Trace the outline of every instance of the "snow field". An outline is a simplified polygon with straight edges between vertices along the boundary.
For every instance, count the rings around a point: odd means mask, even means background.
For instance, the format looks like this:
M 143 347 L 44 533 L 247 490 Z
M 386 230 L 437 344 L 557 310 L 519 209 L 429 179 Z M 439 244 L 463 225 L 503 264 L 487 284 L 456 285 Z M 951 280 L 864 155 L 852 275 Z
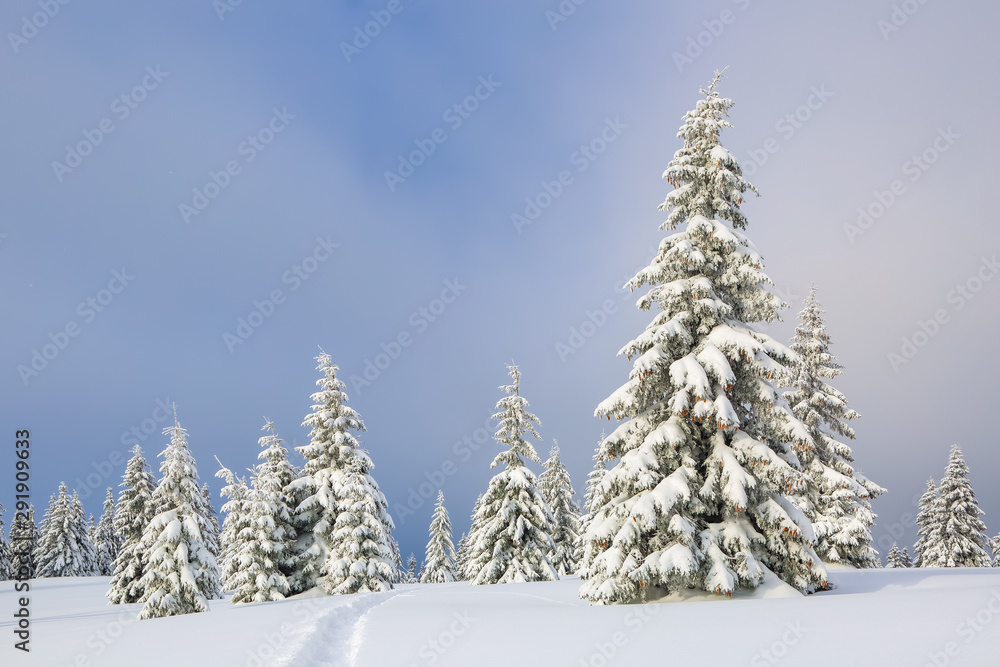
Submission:
M 591 606 L 578 597 L 580 581 L 572 576 L 553 582 L 476 586 L 462 582 L 447 584 L 403 584 L 390 592 L 326 597 L 315 590 L 284 601 L 246 605 L 211 600 L 211 612 L 140 621 L 136 620 L 141 604 L 110 606 L 104 600 L 108 577 L 45 579 L 31 582 L 32 652 L 9 661 L 11 645 L 1 648 L 2 663 L 46 667 L 200 666 L 225 667 L 458 667 L 499 665 L 588 667 L 690 664 L 763 667 L 778 665 L 843 666 L 988 667 L 1000 662 L 1000 568 L 857 569 L 829 567 L 835 590 L 805 597 L 771 575 L 756 592 L 738 592 L 732 599 L 703 593 L 672 594 L 655 604 Z M 14 609 L 13 582 L 1 582 L 0 609 Z M 7 638 L 13 625 L 3 614 L 0 633 Z

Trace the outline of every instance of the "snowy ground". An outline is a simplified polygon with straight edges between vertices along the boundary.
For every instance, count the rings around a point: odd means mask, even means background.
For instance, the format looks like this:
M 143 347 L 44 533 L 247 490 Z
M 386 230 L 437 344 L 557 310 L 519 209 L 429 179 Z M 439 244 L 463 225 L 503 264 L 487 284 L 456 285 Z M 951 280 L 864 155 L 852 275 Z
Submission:
M 205 665 L 215 667 L 313 666 L 392 667 L 511 665 L 517 666 L 688 665 L 837 665 L 914 665 L 1000 665 L 1000 569 L 921 569 L 909 570 L 830 571 L 835 590 L 805 597 L 776 580 L 741 598 L 694 597 L 682 603 L 592 607 L 577 599 L 578 580 L 474 587 L 467 584 L 403 585 L 390 593 L 336 597 L 304 597 L 275 603 L 239 606 L 216 600 L 210 613 L 136 622 L 137 605 L 114 607 L 103 604 L 107 578 L 48 579 L 31 582 L 31 655 L 13 649 L 11 614 L 16 603 L 12 582 L 0 582 L 1 664 L 53 667 Z

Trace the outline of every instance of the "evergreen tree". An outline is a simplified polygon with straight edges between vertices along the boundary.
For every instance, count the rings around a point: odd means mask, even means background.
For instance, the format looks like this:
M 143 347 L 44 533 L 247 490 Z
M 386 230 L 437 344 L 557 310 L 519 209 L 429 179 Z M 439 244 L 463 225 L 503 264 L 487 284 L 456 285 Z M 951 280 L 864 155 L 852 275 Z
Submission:
M 429 528 L 430 538 L 426 548 L 426 554 L 420 579 L 420 583 L 443 583 L 452 582 L 457 580 L 455 569 L 457 556 L 454 547 L 450 519 L 444 504 L 443 492 L 439 490 L 438 496 L 433 518 Z
M 154 516 L 152 496 L 156 483 L 138 444 L 132 449 L 133 455 L 126 465 L 114 519 L 115 532 L 122 538 L 113 566 L 112 579 L 106 596 L 111 604 L 127 604 L 141 601 L 145 595 L 140 580 L 147 565 L 141 545 L 143 532 Z
M 35 551 L 35 558 L 37 566 L 36 577 L 50 577 L 90 576 L 94 563 L 93 547 L 86 534 L 86 524 L 83 514 L 82 506 L 76 493 L 71 498 L 65 485 L 61 482 L 57 496 L 52 497 L 43 522 L 43 532 Z
M 991 544 L 993 553 L 994 567 L 1000 567 L 1000 534 L 999 534 L 993 538 Z
M 213 557 L 218 561 L 220 555 L 219 536 L 221 531 L 218 519 L 218 515 L 212 503 L 211 491 L 206 481 L 201 488 L 202 502 L 203 500 L 202 511 L 208 519 L 208 527 L 205 533 L 205 539 L 206 545 Z
M 456 547 L 455 573 L 456 580 L 463 581 L 467 579 L 465 572 L 468 559 L 468 534 L 463 532 Z
M 4 581 L 12 578 L 14 570 L 12 553 L 4 531 L 4 523 L 3 519 L 4 509 L 0 504 L 0 581 Z
M 916 522 L 918 530 L 918 539 L 914 547 L 915 555 L 913 563 L 913 567 L 923 567 L 931 565 L 936 558 L 931 554 L 925 557 L 925 553 L 928 549 L 928 541 L 933 525 L 933 518 L 934 504 L 937 499 L 937 488 L 933 478 L 928 478 L 926 491 L 919 500 Z
M 232 603 L 273 601 L 282 599 L 291 592 L 285 572 L 291 572 L 294 562 L 296 533 L 292 525 L 292 515 L 286 490 L 294 475 L 282 440 L 276 435 L 272 422 L 266 421 L 263 429 L 270 433 L 258 439 L 262 450 L 258 456 L 261 461 L 255 469 L 246 507 L 247 525 L 237 536 L 232 557 L 237 566 L 232 582 L 234 593 Z
M 784 397 L 797 419 L 808 428 L 814 447 L 799 454 L 801 464 L 812 480 L 806 492 L 795 500 L 812 522 L 817 542 L 815 550 L 825 561 L 844 563 L 861 568 L 879 566 L 878 553 L 873 547 L 870 529 L 876 517 L 871 508 L 870 499 L 886 491 L 853 469 L 853 449 L 836 437 L 855 439 L 855 432 L 846 422 L 859 418 L 857 412 L 848 408 L 845 396 L 826 381 L 842 374 L 842 367 L 829 350 L 830 341 L 813 285 L 799 316 L 800 322 L 791 343 L 791 349 L 798 355 L 791 364 L 795 389 L 785 392 Z
M 553 522 L 549 531 L 555 547 L 548 555 L 552 565 L 560 575 L 574 574 L 577 570 L 580 557 L 581 525 L 580 511 L 573 498 L 575 491 L 572 487 L 570 475 L 560 460 L 558 445 L 555 440 L 548 459 L 544 464 L 546 470 L 539 476 L 539 488 L 551 511 Z
M 499 422 L 494 439 L 506 449 L 496 456 L 490 467 L 504 466 L 502 470 L 493 477 L 486 492 L 480 499 L 470 535 L 471 548 L 468 567 L 474 584 L 488 584 L 559 579 L 558 575 L 547 555 L 556 549 L 549 532 L 553 519 L 546 501 L 537 487 L 534 473 L 525 466 L 524 458 L 540 463 L 534 448 L 525 438 L 526 433 L 540 439 L 534 425 L 540 423 L 536 416 L 527 411 L 528 403 L 519 393 L 520 371 L 515 364 L 507 367 L 513 383 L 499 387 L 506 395 L 496 403 L 497 412 L 491 417 Z
M 362 449 L 352 431 L 363 432 L 365 427 L 358 413 L 348 406 L 343 382 L 336 378 L 337 368 L 325 352 L 316 357 L 323 376 L 317 383 L 321 390 L 311 395 L 314 412 L 306 416 L 303 424 L 311 428 L 310 443 L 297 449 L 306 460 L 302 475 L 289 486 L 295 499 L 302 498 L 296 508 L 296 527 L 299 534 L 299 555 L 292 581 L 293 590 L 304 590 L 318 584 L 328 595 L 390 590 L 397 575 L 394 565 L 394 542 L 391 532 L 394 527 L 385 498 L 370 473 L 374 466 L 367 451 Z
M 175 424 L 162 432 L 170 437 L 170 443 L 162 453 L 161 480 L 153 492 L 151 503 L 158 511 L 144 531 L 140 544 L 147 564 L 139 583 L 143 590 L 143 607 L 138 615 L 139 620 L 208 611 L 208 599 L 220 598 L 219 584 L 220 574 L 215 558 L 210 551 L 207 540 L 212 528 L 206 510 L 204 494 L 199 485 L 195 460 L 188 447 L 186 430 L 179 425 L 175 412 Z
M 607 472 L 606 463 L 600 444 L 607 438 L 606 433 L 602 432 L 593 458 L 594 462 L 594 467 L 588 475 L 585 494 L 584 505 L 585 512 L 581 520 L 580 539 L 580 560 L 578 568 L 578 572 L 582 578 L 586 578 L 592 558 L 596 554 L 598 546 L 596 542 L 584 540 L 583 536 L 588 532 L 594 514 L 604 502 L 604 497 L 600 491 L 600 486 Z
M 888 559 L 885 568 L 904 568 L 908 567 L 904 558 L 903 551 L 902 553 L 895 542 L 894 542 L 888 554 Z
M 815 447 L 808 431 L 794 416 L 776 388 L 790 383 L 790 350 L 754 328 L 754 323 L 771 323 L 785 304 L 765 289 L 774 283 L 762 271 L 762 258 L 742 230 L 748 224 L 739 207 L 744 192 L 756 190 L 743 178 L 739 163 L 719 142 L 719 131 L 732 125 L 725 118 L 733 103 L 716 92 L 720 72 L 695 108 L 685 115 L 678 137 L 684 141 L 663 175 L 675 188 L 659 208 L 670 212 L 661 229 L 685 228 L 663 239 L 656 257 L 629 282 L 630 289 L 653 287 L 636 302 L 640 310 L 659 309 L 647 329 L 618 352 L 634 363 L 627 382 L 597 406 L 596 416 L 623 421 L 601 444 L 602 455 L 615 464 L 600 483 L 600 495 L 608 497 L 595 513 L 584 540 L 592 544 L 580 596 L 597 603 L 645 600 L 650 586 L 663 590 L 693 588 L 730 596 L 735 589 L 753 589 L 763 581 L 766 567 L 800 591 L 826 586 L 826 571 L 815 551 L 812 524 L 792 500 L 810 480 L 801 470 L 798 454 Z
M 18 576 L 23 579 L 30 579 L 35 577 L 35 568 L 34 552 L 38 544 L 39 532 L 34 520 L 34 507 L 29 504 L 27 512 L 16 512 L 9 531 L 10 542 L 12 576 Z
M 418 583 L 417 562 L 415 555 L 411 553 L 408 558 L 407 563 L 407 572 L 405 582 L 409 584 Z
M 968 476 L 969 471 L 958 445 L 953 445 L 945 475 L 940 484 L 933 510 L 927 549 L 923 554 L 924 566 L 951 567 L 990 567 L 992 563 L 988 553 L 989 541 L 985 534 L 986 526 L 980 518 L 983 512 L 979 507 Z
M 902 551 L 902 559 L 903 567 L 909 568 L 913 566 L 911 559 L 908 553 L 908 550 L 905 546 Z
M 218 563 L 221 574 L 222 588 L 227 591 L 234 591 L 236 584 L 235 578 L 239 569 L 239 562 L 234 556 L 239 548 L 239 537 L 249 525 L 249 501 L 250 491 L 245 478 L 238 478 L 215 457 L 221 468 L 214 476 L 225 479 L 226 484 L 221 491 L 221 496 L 228 499 L 222 506 L 222 510 L 226 515 L 223 521 L 219 539 L 221 552 Z
M 108 487 L 105 501 L 103 507 L 103 512 L 98 524 L 93 542 L 95 547 L 99 574 L 103 576 L 111 576 L 114 572 L 114 564 L 121 546 L 121 540 L 115 528 L 115 502 L 112 488 Z

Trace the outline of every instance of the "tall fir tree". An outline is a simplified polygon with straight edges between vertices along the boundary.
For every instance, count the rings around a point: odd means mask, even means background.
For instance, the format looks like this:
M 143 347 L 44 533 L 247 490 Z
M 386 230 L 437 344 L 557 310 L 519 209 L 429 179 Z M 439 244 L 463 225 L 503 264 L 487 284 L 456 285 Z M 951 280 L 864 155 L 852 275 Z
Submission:
M 3 519 L 4 509 L 0 504 L 0 581 L 8 580 L 12 578 L 14 571 L 12 552 L 4 530 L 4 523 Z
M 224 479 L 226 483 L 221 490 L 221 496 L 228 499 L 221 508 L 225 515 L 220 533 L 220 555 L 218 563 L 220 570 L 223 591 L 233 591 L 236 585 L 236 576 L 240 568 L 238 560 L 234 557 L 239 548 L 239 537 L 249 525 L 249 502 L 250 490 L 245 478 L 237 478 L 232 471 L 224 466 L 216 457 L 221 469 L 214 475 Z
M 294 475 L 283 441 L 278 437 L 271 422 L 266 421 L 263 428 L 269 433 L 258 440 L 262 450 L 257 457 L 262 461 L 255 467 L 252 484 L 245 507 L 247 524 L 237 535 L 232 557 L 237 567 L 232 579 L 233 603 L 265 602 L 283 599 L 291 591 L 286 575 L 294 566 L 296 532 L 292 525 L 292 515 L 286 490 Z
M 34 553 L 37 566 L 36 577 L 51 577 L 88 576 L 92 574 L 94 565 L 94 555 L 93 548 L 86 533 L 86 524 L 81 503 L 76 493 L 70 498 L 66 485 L 62 482 L 59 487 L 58 496 L 53 496 L 43 522 L 43 533 Z
M 480 584 L 554 580 L 559 576 L 548 555 L 556 548 L 549 533 L 553 519 L 547 503 L 538 488 L 534 473 L 526 465 L 524 459 L 541 462 L 534 448 L 525 436 L 529 434 L 540 440 L 534 424 L 540 424 L 538 418 L 527 410 L 528 402 L 519 393 L 520 371 L 515 364 L 507 367 L 513 383 L 499 387 L 506 395 L 496 403 L 496 412 L 491 418 L 499 423 L 494 438 L 504 448 L 491 464 L 491 468 L 504 467 L 491 480 L 487 490 L 477 503 L 477 509 L 470 535 L 470 553 L 468 567 L 473 583 Z
M 35 577 L 35 565 L 34 552 L 38 544 L 39 532 L 34 519 L 34 506 L 30 503 L 26 512 L 16 512 L 9 530 L 9 543 L 11 555 L 12 576 L 17 576 L 22 579 L 30 579 Z
M 593 545 L 580 594 L 595 604 L 645 600 L 651 589 L 694 588 L 726 595 L 761 584 L 767 567 L 800 591 L 826 586 L 826 570 L 815 551 L 812 524 L 792 500 L 809 483 L 797 455 L 815 447 L 808 431 L 794 416 L 776 388 L 790 383 L 789 350 L 753 326 L 775 320 L 783 303 L 765 288 L 773 283 L 762 270 L 762 257 L 743 232 L 748 222 L 739 207 L 746 191 L 757 192 L 743 177 L 739 162 L 718 141 L 732 102 L 716 92 L 720 72 L 693 109 L 686 114 L 677 137 L 684 140 L 663 175 L 674 188 L 659 208 L 670 212 L 660 229 L 684 228 L 662 240 L 657 256 L 628 283 L 630 289 L 652 286 L 636 303 L 641 310 L 659 309 L 645 331 L 618 352 L 633 362 L 628 381 L 596 407 L 596 416 L 623 422 L 601 444 L 602 455 L 615 464 L 601 482 L 600 493 L 608 498 L 595 513 L 584 539 Z
M 549 532 L 555 547 L 548 555 L 552 565 L 561 576 L 576 573 L 579 564 L 581 545 L 581 518 L 579 508 L 573 498 L 575 494 L 569 473 L 560 460 L 558 444 L 553 439 L 553 447 L 550 451 L 549 458 L 544 464 L 545 470 L 539 477 L 539 488 L 550 509 L 553 522 Z
M 114 564 L 121 546 L 121 539 L 115 527 L 115 515 L 116 509 L 112 487 L 108 487 L 103 507 L 103 512 L 96 529 L 94 543 L 99 574 L 103 576 L 111 576 L 114 572 Z
M 329 595 L 390 590 L 397 575 L 394 560 L 392 531 L 394 527 L 385 498 L 370 472 L 374 466 L 367 451 L 362 449 L 353 432 L 364 432 L 365 427 L 358 413 L 348 406 L 344 383 L 335 376 L 338 370 L 327 353 L 322 353 L 316 358 L 322 377 L 317 383 L 321 390 L 312 394 L 313 412 L 306 416 L 303 425 L 311 427 L 309 444 L 296 448 L 306 461 L 301 475 L 289 488 L 296 503 L 296 528 L 299 535 L 297 564 L 291 583 L 293 590 L 300 591 L 318 585 Z
M 133 447 L 133 455 L 126 465 L 114 519 L 115 530 L 121 537 L 121 543 L 113 565 L 112 579 L 106 596 L 111 604 L 126 604 L 140 602 L 145 595 L 140 581 L 147 565 L 141 543 L 143 532 L 154 516 L 152 497 L 156 482 L 138 444 Z
M 984 513 L 979 507 L 968 476 L 969 471 L 958 444 L 952 446 L 945 474 L 938 489 L 931 516 L 931 529 L 928 536 L 926 549 L 922 554 L 923 567 L 990 567 L 992 563 L 989 555 L 990 543 L 985 533 L 986 527 L 980 517 Z
M 897 568 L 904 568 L 908 567 L 904 559 L 903 553 L 895 542 L 894 542 L 888 553 L 887 560 L 885 567 L 890 569 Z
M 429 540 L 427 545 L 424 563 L 419 583 L 446 583 L 456 581 L 456 562 L 457 556 L 454 548 L 451 523 L 447 510 L 444 505 L 443 491 L 439 491 L 432 521 L 429 528 Z
M 858 412 L 848 408 L 845 396 L 826 381 L 842 374 L 842 367 L 829 350 L 830 340 L 813 285 L 806 300 L 790 347 L 797 355 L 791 364 L 795 387 L 783 394 L 796 418 L 808 428 L 814 446 L 798 455 L 803 467 L 812 479 L 805 492 L 796 501 L 812 522 L 817 543 L 814 550 L 827 562 L 845 563 L 860 568 L 879 567 L 878 552 L 872 546 L 871 526 L 876 518 L 869 501 L 886 490 L 872 482 L 854 468 L 852 447 L 836 438 L 855 439 L 855 432 L 847 422 L 859 418 Z
M 143 606 L 138 616 L 139 620 L 209 611 L 208 600 L 222 597 L 220 590 L 220 574 L 216 560 L 209 549 L 208 536 L 212 528 L 206 509 L 204 494 L 199 484 L 195 460 L 188 446 L 187 433 L 178 423 L 175 410 L 175 424 L 162 432 L 170 438 L 170 443 L 161 454 L 163 458 L 160 468 L 161 480 L 153 492 L 151 503 L 159 511 L 145 528 L 140 544 L 147 564 L 139 583 L 143 590 Z
M 916 521 L 918 532 L 918 539 L 914 547 L 913 567 L 924 567 L 925 563 L 930 564 L 935 560 L 932 554 L 926 559 L 924 553 L 928 551 L 930 534 L 933 527 L 934 504 L 937 498 L 937 487 L 933 478 L 928 478 L 926 490 L 919 500 Z

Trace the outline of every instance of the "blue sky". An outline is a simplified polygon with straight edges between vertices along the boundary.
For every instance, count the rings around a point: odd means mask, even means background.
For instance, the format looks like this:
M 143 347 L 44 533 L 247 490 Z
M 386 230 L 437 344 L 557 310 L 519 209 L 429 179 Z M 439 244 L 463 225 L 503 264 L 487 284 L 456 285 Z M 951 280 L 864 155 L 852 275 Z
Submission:
M 32 433 L 32 499 L 41 508 L 62 479 L 86 493 L 95 474 L 86 509 L 98 514 L 105 487 L 119 484 L 134 426 L 151 461 L 165 445 L 157 402 L 176 402 L 202 477 L 218 492 L 214 454 L 234 470 L 253 465 L 265 415 L 290 445 L 304 443 L 318 345 L 331 354 L 365 423 L 377 480 L 391 503 L 403 552 L 423 552 L 433 494 L 411 515 L 397 509 L 430 478 L 441 480 L 457 532 L 465 529 L 475 496 L 487 486 L 496 443 L 479 443 L 512 359 L 522 367 L 522 391 L 541 420 L 542 458 L 555 437 L 580 493 L 601 429 L 593 408 L 627 378 L 628 363 L 614 354 L 649 322 L 618 287 L 648 260 L 661 237 L 658 206 L 670 187 L 659 177 L 678 145 L 676 130 L 716 68 L 730 66 L 719 90 L 736 102 L 724 141 L 763 195 L 745 204 L 750 234 L 789 308 L 769 332 L 786 341 L 809 284 L 815 280 L 844 374 L 836 383 L 860 414 L 855 451 L 860 469 L 890 492 L 875 502 L 881 548 L 897 525 L 912 544 L 911 513 L 928 476 L 941 476 L 953 441 L 963 446 L 991 534 L 1000 531 L 1000 494 L 987 474 L 999 464 L 992 425 L 998 360 L 993 354 L 1000 287 L 992 261 L 1000 236 L 991 216 L 998 91 L 995 5 L 853 2 L 787 7 L 751 0 L 702 4 L 584 2 L 556 21 L 559 3 L 366 2 L 276 4 L 247 0 L 225 12 L 208 0 L 160 5 L 68 2 L 35 32 L 23 25 L 42 9 L 37 2 L 13 0 L 0 9 L 0 68 L 7 93 L 1 106 L 0 310 L 5 320 L 0 395 L 7 464 L 0 463 L 0 500 L 12 515 L 13 431 L 27 427 Z M 64 345 L 36 376 L 19 372 L 45 344 Z M 379 17 L 384 24 L 355 53 L 341 47 Z M 235 344 L 240 317 L 260 325 Z M 531 224 L 515 226 L 511 215 L 531 213 Z M 399 172 L 401 156 L 420 165 Z M 82 144 L 79 162 L 66 151 Z

